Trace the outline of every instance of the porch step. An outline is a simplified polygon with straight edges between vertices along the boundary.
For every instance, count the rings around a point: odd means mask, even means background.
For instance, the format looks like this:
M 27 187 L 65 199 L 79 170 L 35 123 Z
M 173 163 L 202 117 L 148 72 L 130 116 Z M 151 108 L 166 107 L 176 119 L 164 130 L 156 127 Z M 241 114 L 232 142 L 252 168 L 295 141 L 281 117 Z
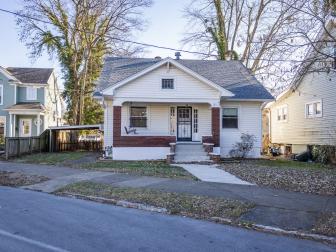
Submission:
M 203 145 L 200 143 L 179 143 L 176 145 L 174 161 L 176 163 L 190 163 L 194 162 L 198 163 L 201 162 L 212 163 L 212 161 L 205 151 L 204 152 Z

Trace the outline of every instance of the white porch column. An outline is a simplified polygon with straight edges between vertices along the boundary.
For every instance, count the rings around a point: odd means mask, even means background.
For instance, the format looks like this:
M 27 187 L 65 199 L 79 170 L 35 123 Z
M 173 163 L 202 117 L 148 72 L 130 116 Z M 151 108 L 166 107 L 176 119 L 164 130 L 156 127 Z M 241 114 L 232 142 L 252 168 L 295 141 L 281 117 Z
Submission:
M 13 135 L 13 119 L 12 114 L 9 114 L 10 118 L 9 116 L 9 137 L 12 137 Z
M 17 136 L 16 135 L 16 114 L 13 115 L 13 121 L 14 119 L 13 124 L 13 137 Z M 19 131 L 20 129 L 20 124 L 19 126 Z
M 41 135 L 40 134 L 40 113 L 38 113 L 37 116 L 37 136 Z

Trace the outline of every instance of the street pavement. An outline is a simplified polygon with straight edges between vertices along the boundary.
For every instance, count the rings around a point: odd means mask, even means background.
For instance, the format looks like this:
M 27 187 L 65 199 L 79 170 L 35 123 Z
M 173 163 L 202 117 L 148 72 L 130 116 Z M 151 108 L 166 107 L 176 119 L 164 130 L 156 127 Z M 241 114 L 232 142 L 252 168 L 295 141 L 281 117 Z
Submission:
M 14 188 L 0 187 L 0 251 L 23 251 L 27 252 L 38 251 L 100 251 L 205 251 L 288 251 L 305 252 L 336 251 L 333 247 L 317 242 L 270 234 L 250 230 L 182 217 L 165 215 L 133 209 L 124 208 L 82 200 L 60 197 L 49 194 Z

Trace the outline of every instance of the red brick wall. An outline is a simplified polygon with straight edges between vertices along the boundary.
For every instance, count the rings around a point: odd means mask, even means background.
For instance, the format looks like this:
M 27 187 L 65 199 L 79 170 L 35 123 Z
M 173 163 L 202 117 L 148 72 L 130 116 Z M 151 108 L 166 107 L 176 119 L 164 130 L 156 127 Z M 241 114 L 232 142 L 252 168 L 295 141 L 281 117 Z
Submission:
M 139 136 L 135 135 L 129 136 L 121 136 L 121 107 L 119 106 L 114 106 L 113 109 L 113 146 L 116 147 L 169 147 L 169 143 L 174 142 L 176 142 L 176 137 L 174 136 Z
M 220 108 L 212 108 L 212 135 L 213 139 L 214 147 L 219 147 L 220 145 Z

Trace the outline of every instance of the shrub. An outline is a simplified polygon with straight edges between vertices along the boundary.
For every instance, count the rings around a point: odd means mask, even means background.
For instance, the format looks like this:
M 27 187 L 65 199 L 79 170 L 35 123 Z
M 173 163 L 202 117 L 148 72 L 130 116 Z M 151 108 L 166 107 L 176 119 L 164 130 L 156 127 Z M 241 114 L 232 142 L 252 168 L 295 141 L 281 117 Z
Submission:
M 325 164 L 329 163 L 335 158 L 336 146 L 326 145 L 316 145 L 314 146 L 313 146 L 311 151 L 312 153 L 313 160 L 317 162 Z
M 246 158 L 248 154 L 253 148 L 256 140 L 255 136 L 250 134 L 244 133 L 242 133 L 240 138 L 241 140 L 240 142 L 236 142 L 233 146 L 233 148 L 229 153 L 231 157 L 240 158 Z

